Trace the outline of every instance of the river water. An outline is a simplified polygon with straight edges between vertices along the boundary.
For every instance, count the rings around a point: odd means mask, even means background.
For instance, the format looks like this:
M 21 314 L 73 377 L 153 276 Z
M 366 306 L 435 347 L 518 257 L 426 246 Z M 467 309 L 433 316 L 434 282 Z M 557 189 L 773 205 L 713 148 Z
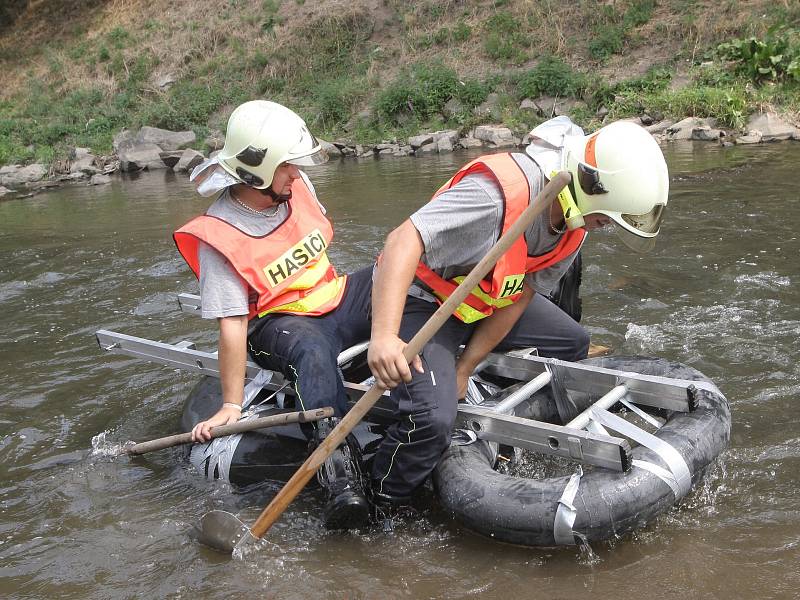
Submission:
M 584 249 L 584 320 L 595 342 L 612 346 L 616 353 L 660 356 L 690 364 L 712 378 L 729 398 L 733 416 L 732 442 L 703 483 L 679 505 L 637 533 L 590 548 L 532 549 L 507 546 L 468 533 L 433 509 L 394 534 L 332 534 L 320 527 L 318 498 L 309 492 L 291 505 L 260 548 L 243 560 L 229 560 L 197 544 L 187 533 L 207 510 L 225 507 L 252 523 L 276 487 L 270 486 L 242 495 L 198 478 L 173 450 L 134 460 L 92 454 L 91 438 L 104 432 L 105 446 L 131 439 L 143 440 L 175 432 L 182 401 L 196 377 L 124 357 L 104 355 L 94 342 L 93 331 L 102 328 L 173 343 L 187 338 L 210 350 L 217 342 L 214 324 L 180 313 L 174 295 L 197 288 L 171 241 L 170 232 L 207 206 L 182 176 L 153 172 L 98 188 L 78 186 L 0 204 L 0 596 L 14 598 L 224 598 L 240 592 L 268 598 L 647 598 L 799 598 L 800 506 L 796 489 L 800 478 L 800 368 L 797 357 L 800 332 L 799 203 L 797 182 L 800 143 L 731 148 L 675 144 L 664 148 L 673 178 L 668 213 L 656 251 L 644 257 L 630 254 L 606 231 L 591 236 Z M 310 172 L 338 230 L 331 258 L 345 271 L 370 262 L 386 236 L 471 154 L 453 154 L 423 158 L 331 162 Z

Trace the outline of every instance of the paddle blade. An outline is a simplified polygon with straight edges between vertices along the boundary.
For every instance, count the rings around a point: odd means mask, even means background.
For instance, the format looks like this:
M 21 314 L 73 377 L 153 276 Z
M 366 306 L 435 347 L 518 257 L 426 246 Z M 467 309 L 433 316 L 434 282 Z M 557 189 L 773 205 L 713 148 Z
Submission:
M 215 550 L 231 555 L 235 549 L 250 538 L 255 539 L 250 533 L 249 529 L 237 516 L 225 511 L 215 510 L 207 513 L 203 516 L 197 529 L 197 538 L 199 542 Z

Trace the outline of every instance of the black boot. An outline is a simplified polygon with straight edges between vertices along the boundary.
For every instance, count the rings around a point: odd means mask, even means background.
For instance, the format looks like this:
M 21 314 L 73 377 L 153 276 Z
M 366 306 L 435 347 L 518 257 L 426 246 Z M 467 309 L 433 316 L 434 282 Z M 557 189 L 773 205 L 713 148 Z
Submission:
M 323 510 L 323 518 L 326 529 L 354 529 L 369 523 L 369 505 L 365 497 L 361 474 L 357 462 L 356 453 L 346 441 L 328 457 L 318 471 L 318 480 L 326 492 L 328 500 Z M 318 432 L 321 441 L 336 423 L 319 422 Z

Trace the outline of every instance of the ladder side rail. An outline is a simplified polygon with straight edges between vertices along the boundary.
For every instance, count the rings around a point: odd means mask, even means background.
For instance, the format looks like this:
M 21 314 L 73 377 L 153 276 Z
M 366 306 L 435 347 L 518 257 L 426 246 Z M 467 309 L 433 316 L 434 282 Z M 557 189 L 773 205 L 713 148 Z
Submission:
M 497 413 L 491 410 L 469 405 L 460 405 L 457 418 L 457 427 L 473 431 L 479 439 L 503 444 L 570 459 L 620 472 L 624 472 L 630 469 L 632 458 L 630 444 L 626 439 L 592 433 L 534 420 Z

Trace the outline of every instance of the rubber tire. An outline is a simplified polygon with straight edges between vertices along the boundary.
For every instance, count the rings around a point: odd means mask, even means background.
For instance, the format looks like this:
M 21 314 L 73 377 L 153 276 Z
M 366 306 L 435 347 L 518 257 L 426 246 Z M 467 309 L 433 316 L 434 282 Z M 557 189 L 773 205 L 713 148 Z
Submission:
M 464 446 L 451 446 L 444 454 L 432 476 L 441 504 L 460 523 L 470 530 L 501 541 L 528 546 L 555 546 L 553 528 L 558 502 L 570 476 L 538 480 L 512 477 L 493 470 L 495 458 L 485 442 Z M 676 503 L 671 488 L 655 475 L 638 467 L 624 473 L 598 468 L 585 473 L 574 501 L 577 515 L 573 530 L 590 542 L 608 539 L 641 527 Z M 691 413 L 672 413 L 667 423 L 658 431 L 657 436 L 673 446 L 683 457 L 692 475 L 693 486 L 699 481 L 710 464 L 729 444 L 731 423 L 730 411 L 725 397 L 700 390 L 699 407 Z M 690 367 L 661 359 L 630 357 L 604 357 L 581 362 L 602 367 L 646 374 L 700 381 L 709 381 L 702 373 Z M 632 452 L 633 458 L 662 464 L 653 452 L 638 445 Z

